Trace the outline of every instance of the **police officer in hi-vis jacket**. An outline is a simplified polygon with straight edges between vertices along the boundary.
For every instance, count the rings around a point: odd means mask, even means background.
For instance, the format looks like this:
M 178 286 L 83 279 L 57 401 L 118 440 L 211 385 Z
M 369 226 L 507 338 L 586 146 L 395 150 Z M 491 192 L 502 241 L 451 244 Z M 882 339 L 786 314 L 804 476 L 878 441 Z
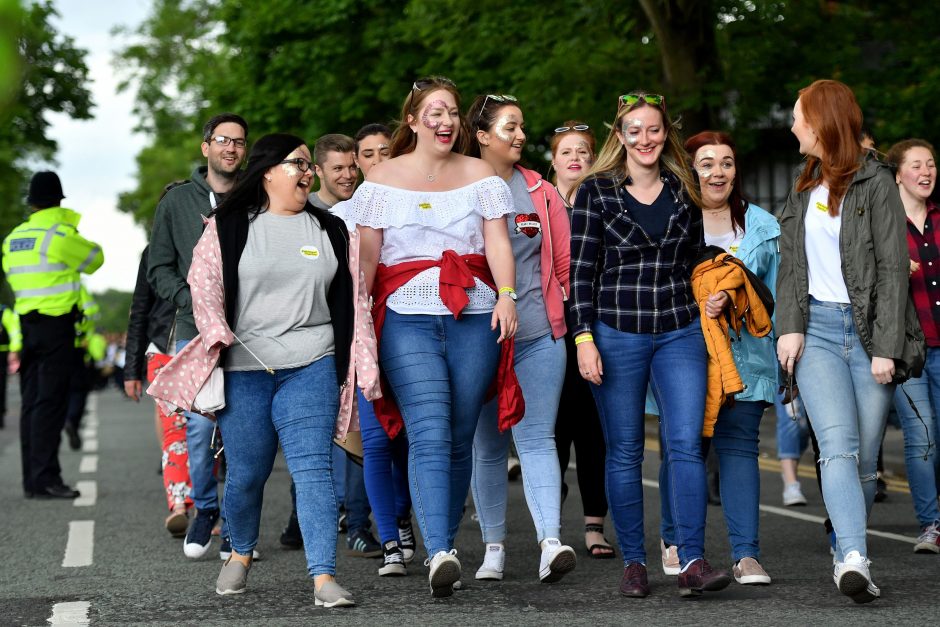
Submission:
M 7 236 L 2 245 L 2 266 L 15 297 L 14 309 L 20 317 L 23 343 L 20 359 L 21 411 L 20 431 L 24 493 L 27 498 L 76 498 L 80 493 L 63 483 L 58 457 L 61 434 L 67 411 L 69 385 L 75 361 L 75 324 L 80 304 L 80 274 L 92 274 L 103 264 L 104 256 L 100 246 L 81 237 L 76 229 L 81 216 L 76 212 L 59 206 L 64 197 L 60 180 L 54 172 L 36 172 L 31 181 L 27 200 L 32 214 Z

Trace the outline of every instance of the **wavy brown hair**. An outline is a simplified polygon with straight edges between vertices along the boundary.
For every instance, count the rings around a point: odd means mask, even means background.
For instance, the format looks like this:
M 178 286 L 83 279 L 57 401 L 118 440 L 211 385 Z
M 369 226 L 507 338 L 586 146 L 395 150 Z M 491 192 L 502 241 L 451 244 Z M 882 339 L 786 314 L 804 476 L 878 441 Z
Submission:
M 444 77 L 435 76 L 419 79 L 414 82 L 411 90 L 404 101 L 398 125 L 391 138 L 390 145 L 390 154 L 392 158 L 415 151 L 417 139 L 416 135 L 409 125 L 408 119 L 410 115 L 415 120 L 419 118 L 419 112 L 423 103 L 430 94 L 438 90 L 445 90 L 452 94 L 459 110 L 461 103 L 460 95 L 453 81 Z M 465 118 L 460 113 L 459 118 L 460 131 L 452 149 L 461 154 L 466 154 L 470 144 L 469 131 Z
M 923 139 L 913 138 L 909 138 L 898 142 L 891 146 L 886 155 L 886 162 L 898 169 L 902 165 L 908 151 L 916 147 L 921 147 L 927 149 L 930 153 L 932 157 L 936 160 L 936 152 L 932 144 Z
M 808 156 L 796 183 L 796 191 L 802 192 L 813 188 L 825 182 L 829 188 L 829 215 L 833 217 L 839 215 L 839 207 L 855 173 L 861 166 L 862 149 L 860 143 L 863 116 L 854 94 L 848 86 L 836 80 L 818 80 L 799 91 L 799 98 L 803 114 L 807 123 L 815 133 L 822 148 L 823 158 Z
M 742 190 L 742 176 L 737 157 L 736 145 L 732 137 L 725 132 L 708 130 L 701 132 L 687 139 L 684 145 L 690 160 L 694 164 L 695 155 L 700 148 L 707 145 L 726 145 L 731 149 L 735 162 L 735 176 L 733 181 L 729 198 L 729 204 L 732 222 L 734 227 L 745 233 L 745 215 L 749 202 L 745 197 Z M 700 187 L 702 182 L 694 168 L 693 177 Z

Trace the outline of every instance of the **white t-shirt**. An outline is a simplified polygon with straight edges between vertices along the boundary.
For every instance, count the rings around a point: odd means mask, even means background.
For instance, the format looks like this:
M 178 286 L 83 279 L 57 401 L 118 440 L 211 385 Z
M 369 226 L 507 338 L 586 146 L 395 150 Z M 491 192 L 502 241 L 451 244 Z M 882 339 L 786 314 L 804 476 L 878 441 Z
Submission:
M 849 304 L 850 300 L 842 272 L 840 247 L 841 215 L 842 206 L 840 202 L 839 214 L 832 218 L 828 213 L 829 190 L 820 184 L 811 191 L 805 218 L 805 238 L 804 243 L 807 260 L 809 283 L 809 294 L 818 300 L 823 301 Z
M 445 250 L 453 250 L 459 255 L 484 254 L 483 219 L 496 219 L 515 211 L 509 187 L 500 177 L 492 176 L 454 190 L 437 192 L 407 190 L 366 181 L 358 188 L 351 199 L 337 204 L 333 209 L 334 213 L 343 216 L 346 222 L 383 230 L 383 240 L 379 262 L 388 265 L 420 260 L 439 260 Z M 418 274 L 393 293 L 387 300 L 388 307 L 400 314 L 452 315 L 440 298 L 439 282 L 441 269 L 433 267 Z M 491 313 L 496 303 L 496 292 L 475 277 L 475 287 L 468 290 L 469 303 L 463 312 L 468 314 Z
M 743 238 L 744 233 L 735 227 L 730 231 L 719 235 L 715 235 L 705 232 L 704 237 L 706 245 L 711 245 L 719 247 L 737 257 L 737 252 Z

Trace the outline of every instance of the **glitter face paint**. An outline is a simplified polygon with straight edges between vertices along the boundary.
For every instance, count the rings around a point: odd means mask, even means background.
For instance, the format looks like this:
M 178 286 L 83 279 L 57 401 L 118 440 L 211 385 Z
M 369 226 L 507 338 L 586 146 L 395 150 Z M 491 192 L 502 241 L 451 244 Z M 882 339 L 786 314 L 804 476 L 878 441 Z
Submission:
M 509 132 L 506 127 L 512 124 L 520 125 L 519 124 L 518 116 L 513 113 L 509 113 L 500 116 L 494 125 L 494 134 L 500 139 L 508 143 L 513 141 L 515 134 L 514 132 Z
M 621 129 L 621 133 L 623 136 L 626 144 L 630 146 L 635 146 L 638 142 L 639 137 L 638 134 L 632 135 L 628 132 L 632 129 L 637 131 L 641 130 L 644 124 L 642 120 L 635 118 L 625 118 L 622 123 Z
M 293 178 L 298 176 L 301 173 L 294 163 L 285 163 L 281 165 L 282 171 L 289 177 Z
M 443 124 L 443 120 L 430 120 L 432 113 L 436 114 L 439 110 L 446 113 L 448 108 L 447 103 L 442 100 L 433 100 L 425 108 L 422 114 L 422 122 L 425 127 L 431 130 L 437 130 Z

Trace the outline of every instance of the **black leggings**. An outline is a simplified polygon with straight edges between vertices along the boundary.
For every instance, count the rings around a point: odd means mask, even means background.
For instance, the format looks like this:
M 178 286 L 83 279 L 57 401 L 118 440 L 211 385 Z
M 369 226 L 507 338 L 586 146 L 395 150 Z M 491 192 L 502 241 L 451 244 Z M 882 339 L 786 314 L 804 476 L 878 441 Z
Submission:
M 570 457 L 570 450 L 573 442 L 576 451 L 578 484 L 582 499 L 585 517 L 605 517 L 608 511 L 605 489 L 605 468 L 606 448 L 594 399 L 587 381 L 582 378 L 578 370 L 577 355 L 573 339 L 566 335 L 567 367 L 558 412 L 555 431 L 556 444 L 563 481 Z

